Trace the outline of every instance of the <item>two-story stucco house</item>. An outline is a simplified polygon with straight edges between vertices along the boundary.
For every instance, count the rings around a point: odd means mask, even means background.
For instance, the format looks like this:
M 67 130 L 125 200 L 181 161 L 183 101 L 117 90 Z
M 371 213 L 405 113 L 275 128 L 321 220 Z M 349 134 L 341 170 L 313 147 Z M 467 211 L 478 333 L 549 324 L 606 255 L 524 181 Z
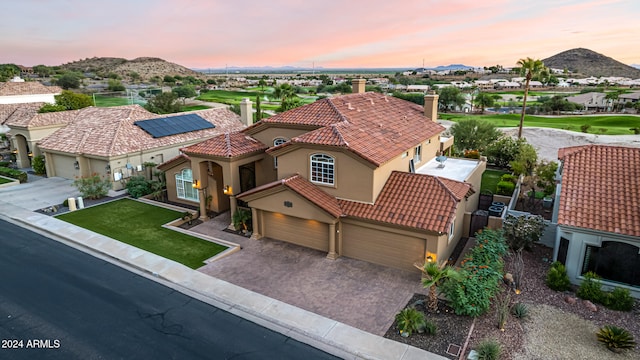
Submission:
M 424 262 L 428 257 L 434 260 L 447 260 L 459 239 L 468 233 L 468 216 L 477 206 L 481 175 L 485 168 L 484 161 L 456 159 L 434 159 L 452 145 L 454 139 L 441 137 L 444 127 L 437 123 L 437 95 L 426 95 L 424 108 L 413 103 L 381 94 L 364 92 L 364 80 L 355 79 L 353 83 L 354 94 L 324 99 L 265 119 L 239 132 L 225 134 L 182 149 L 183 154 L 159 166 L 166 174 L 170 200 L 200 205 L 202 215 L 207 209 L 220 212 L 230 209 L 233 213 L 238 206 L 251 208 L 254 238 L 268 237 L 323 251 L 329 259 L 346 256 L 401 269 L 417 271 L 413 264 Z

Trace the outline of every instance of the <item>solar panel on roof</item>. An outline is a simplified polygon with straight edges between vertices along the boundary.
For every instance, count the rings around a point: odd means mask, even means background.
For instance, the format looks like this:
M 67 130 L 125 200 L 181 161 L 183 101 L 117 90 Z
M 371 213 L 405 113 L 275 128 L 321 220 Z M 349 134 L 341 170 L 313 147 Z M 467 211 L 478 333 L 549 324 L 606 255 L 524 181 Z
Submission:
M 153 119 L 136 121 L 135 124 L 155 138 L 157 138 L 179 134 L 206 129 L 213 128 L 216 126 L 196 114 L 183 114 L 173 116 Z

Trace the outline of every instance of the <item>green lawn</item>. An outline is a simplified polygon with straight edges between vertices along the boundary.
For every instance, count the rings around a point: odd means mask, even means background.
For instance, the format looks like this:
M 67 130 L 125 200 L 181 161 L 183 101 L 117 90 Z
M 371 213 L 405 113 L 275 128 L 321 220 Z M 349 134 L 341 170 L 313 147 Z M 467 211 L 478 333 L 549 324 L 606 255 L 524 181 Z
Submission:
M 131 98 L 127 97 L 109 97 L 99 96 L 95 95 L 95 106 L 100 107 L 110 107 L 126 105 L 131 105 Z M 138 100 L 134 99 L 134 104 L 144 105 L 145 103 Z
M 182 112 L 200 110 L 208 109 L 212 108 L 207 106 L 201 105 L 193 105 L 191 106 L 182 106 L 181 110 Z
M 0 184 L 4 184 L 12 182 L 12 180 L 7 179 L 3 177 L 0 177 Z
M 256 96 L 260 95 L 262 100 L 261 105 L 261 109 L 266 110 L 276 110 L 280 105 L 280 101 L 276 99 L 272 99 L 268 93 L 262 93 L 258 91 L 237 91 L 215 90 L 210 90 L 209 92 L 203 93 L 195 99 L 200 100 L 221 103 L 232 105 L 237 105 L 245 98 L 249 99 L 253 102 L 255 107 Z M 308 104 L 313 102 L 318 98 L 314 96 L 299 96 L 303 104 Z M 269 104 L 264 101 L 265 95 L 269 100 Z
M 492 193 L 496 193 L 497 185 L 500 179 L 503 174 L 508 174 L 508 172 L 499 170 L 486 169 L 482 176 L 481 183 L 481 191 L 488 190 L 492 192 Z
M 115 201 L 73 212 L 67 213 L 57 216 L 58 219 L 62 220 L 101 234 L 183 264 L 194 269 L 202 266 L 205 260 L 227 249 L 227 247 L 161 227 L 161 225 L 181 217 L 180 212 L 159 207 L 129 199 L 122 199 Z
M 582 116 L 572 116 L 548 117 L 525 115 L 524 127 L 540 127 L 562 129 L 580 132 L 582 125 L 590 125 L 589 133 L 612 135 L 633 134 L 631 128 L 640 127 L 640 116 L 612 115 Z M 439 117 L 444 120 L 458 121 L 464 119 L 474 118 L 488 121 L 494 124 L 498 127 L 517 127 L 519 124 L 520 114 L 514 114 L 469 115 L 440 113 Z M 605 133 L 600 129 L 606 129 Z

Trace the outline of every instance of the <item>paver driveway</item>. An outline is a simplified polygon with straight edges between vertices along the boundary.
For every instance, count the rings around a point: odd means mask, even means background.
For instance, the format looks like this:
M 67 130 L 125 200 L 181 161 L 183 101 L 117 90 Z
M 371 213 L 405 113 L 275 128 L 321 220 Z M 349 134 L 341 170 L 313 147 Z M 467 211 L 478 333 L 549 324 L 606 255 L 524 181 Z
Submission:
M 420 273 L 403 271 L 381 266 L 366 262 L 342 257 L 335 260 L 326 259 L 326 253 L 271 239 L 254 240 L 221 231 L 229 223 L 216 217 L 216 219 L 197 226 L 191 230 L 238 243 L 242 246 L 242 250 L 202 267 L 199 271 L 242 287 L 332 319 L 336 320 L 377 335 L 383 335 L 392 323 L 396 313 L 405 306 L 414 293 L 427 293 L 420 285 Z

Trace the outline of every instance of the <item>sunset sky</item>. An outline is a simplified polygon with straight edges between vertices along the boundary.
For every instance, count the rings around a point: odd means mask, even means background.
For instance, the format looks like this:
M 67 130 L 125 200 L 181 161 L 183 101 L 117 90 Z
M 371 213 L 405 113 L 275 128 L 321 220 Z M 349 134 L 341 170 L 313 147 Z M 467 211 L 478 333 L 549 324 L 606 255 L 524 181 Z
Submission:
M 98 1 L 74 0 L 21 0 L 3 2 L 0 26 L 0 63 L 13 63 L 29 66 L 40 64 L 57 65 L 90 57 L 119 57 L 129 59 L 146 56 L 157 57 L 191 68 L 223 68 L 227 66 L 261 66 L 342 67 L 421 67 L 423 63 L 428 67 L 458 63 L 473 66 L 502 65 L 506 67 L 514 66 L 518 58 L 529 57 L 543 59 L 565 50 L 580 47 L 587 48 L 628 64 L 640 64 L 640 0 L 407 0 L 398 1 L 362 0 L 326 0 L 314 1 L 292 0 L 120 0 Z

